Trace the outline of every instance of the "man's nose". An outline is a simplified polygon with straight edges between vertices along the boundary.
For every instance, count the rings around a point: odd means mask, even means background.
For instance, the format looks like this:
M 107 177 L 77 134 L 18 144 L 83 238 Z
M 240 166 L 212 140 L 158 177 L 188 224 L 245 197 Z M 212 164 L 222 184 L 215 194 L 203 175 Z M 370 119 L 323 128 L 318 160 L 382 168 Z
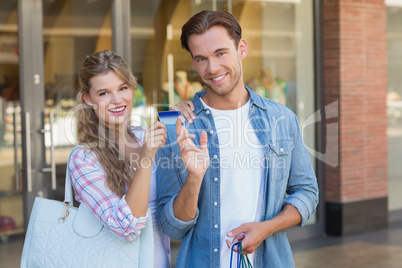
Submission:
M 214 73 L 218 71 L 220 66 L 218 61 L 215 59 L 209 59 L 208 64 L 209 71 L 210 73 Z

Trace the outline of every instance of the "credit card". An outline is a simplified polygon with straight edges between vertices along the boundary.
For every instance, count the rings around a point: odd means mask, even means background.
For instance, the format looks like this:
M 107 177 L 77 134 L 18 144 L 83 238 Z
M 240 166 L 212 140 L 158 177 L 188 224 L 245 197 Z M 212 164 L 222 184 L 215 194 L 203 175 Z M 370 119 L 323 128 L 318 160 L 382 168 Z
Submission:
M 166 125 L 167 126 L 176 126 L 176 122 L 179 115 L 180 116 L 182 117 L 181 125 L 185 126 L 184 125 L 184 121 L 181 111 L 161 111 L 163 112 L 158 112 L 160 122 Z

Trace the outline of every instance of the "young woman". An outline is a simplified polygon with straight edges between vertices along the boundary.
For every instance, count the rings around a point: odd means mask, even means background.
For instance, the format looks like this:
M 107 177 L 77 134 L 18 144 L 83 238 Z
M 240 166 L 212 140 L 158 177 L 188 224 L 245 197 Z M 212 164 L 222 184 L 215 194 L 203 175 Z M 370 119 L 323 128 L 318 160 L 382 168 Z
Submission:
M 162 233 L 155 214 L 156 204 L 156 187 L 155 172 L 153 165 L 156 151 L 165 144 L 166 134 L 166 126 L 157 121 L 147 129 L 140 127 L 133 127 L 129 125 L 132 103 L 133 92 L 137 87 L 136 79 L 122 58 L 111 51 L 100 51 L 86 57 L 82 65 L 79 76 L 80 88 L 77 98 L 81 108 L 78 111 L 78 137 L 79 145 L 73 149 L 68 164 L 75 193 L 76 200 L 84 205 L 111 231 L 119 237 L 128 241 L 132 241 L 140 234 L 148 220 L 147 207 L 151 208 L 153 222 L 155 267 L 170 267 L 170 249 L 168 237 Z

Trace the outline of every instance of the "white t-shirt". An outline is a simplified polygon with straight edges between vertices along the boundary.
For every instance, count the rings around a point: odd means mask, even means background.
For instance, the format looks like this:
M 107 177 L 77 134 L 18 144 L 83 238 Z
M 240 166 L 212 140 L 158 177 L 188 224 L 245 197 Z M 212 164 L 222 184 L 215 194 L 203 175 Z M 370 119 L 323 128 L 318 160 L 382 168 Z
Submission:
M 221 224 L 220 228 L 221 232 L 220 251 L 220 267 L 230 267 L 230 250 L 226 244 L 226 239 L 233 240 L 226 236 L 227 232 L 239 226 L 244 223 L 258 221 L 260 221 L 263 195 L 264 157 L 264 151 L 262 146 L 257 137 L 249 119 L 250 100 L 241 107 L 235 110 L 217 110 L 210 107 L 201 100 L 204 106 L 212 112 L 219 141 L 220 165 L 220 208 Z M 254 254 L 248 254 L 249 259 L 253 264 L 254 258 Z

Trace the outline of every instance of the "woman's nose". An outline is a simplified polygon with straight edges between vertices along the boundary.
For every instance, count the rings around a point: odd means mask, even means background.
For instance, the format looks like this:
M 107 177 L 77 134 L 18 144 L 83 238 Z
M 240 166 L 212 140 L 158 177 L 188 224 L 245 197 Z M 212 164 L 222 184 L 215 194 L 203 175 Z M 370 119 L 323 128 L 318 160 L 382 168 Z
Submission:
M 122 97 L 120 96 L 119 92 L 114 92 L 112 95 L 112 102 L 114 103 L 118 103 L 122 101 Z

